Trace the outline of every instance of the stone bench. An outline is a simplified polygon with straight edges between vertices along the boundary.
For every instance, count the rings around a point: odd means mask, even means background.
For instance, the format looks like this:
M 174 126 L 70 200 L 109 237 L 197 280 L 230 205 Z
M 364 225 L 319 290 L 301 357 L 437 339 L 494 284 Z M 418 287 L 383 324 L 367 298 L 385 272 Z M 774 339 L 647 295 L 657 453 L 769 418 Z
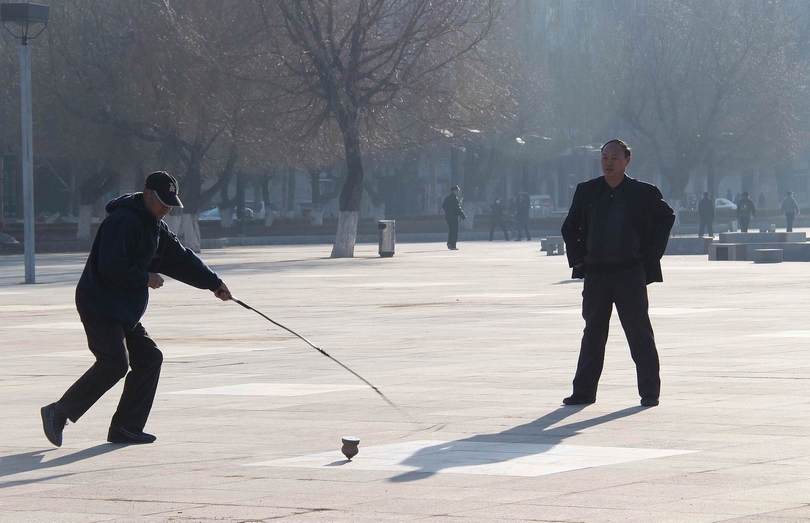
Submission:
M 755 249 L 754 254 L 754 263 L 781 263 L 783 260 L 783 249 Z
M 710 261 L 732 261 L 745 260 L 746 251 L 746 247 L 744 244 L 722 243 L 714 243 L 714 242 L 708 245 L 708 257 Z
M 563 255 L 565 252 L 565 246 L 563 238 L 560 236 L 550 236 L 545 239 L 546 248 L 546 252 L 548 256 L 555 255 Z M 541 242 L 542 245 L 542 239 Z

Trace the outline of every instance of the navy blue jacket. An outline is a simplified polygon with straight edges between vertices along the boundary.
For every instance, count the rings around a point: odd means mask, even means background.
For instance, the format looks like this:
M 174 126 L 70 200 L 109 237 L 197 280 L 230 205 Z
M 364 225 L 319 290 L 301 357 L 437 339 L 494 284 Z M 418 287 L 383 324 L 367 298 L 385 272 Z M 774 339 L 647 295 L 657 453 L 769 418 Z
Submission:
M 665 202 L 659 189 L 654 185 L 625 176 L 624 180 L 620 183 L 627 184 L 629 218 L 640 239 L 642 253 L 647 283 L 663 281 L 660 260 L 664 254 L 675 218 L 672 208 Z M 562 226 L 561 233 L 565 242 L 569 265 L 573 269 L 571 278 L 583 278 L 585 274 L 584 260 L 587 253 L 587 238 L 591 212 L 600 191 L 611 190 L 602 176 L 577 185 L 570 210 Z
M 192 286 L 213 291 L 219 288 L 223 281 L 194 252 L 185 248 L 162 220 L 157 220 L 145 206 L 142 193 L 124 194 L 106 204 L 107 216 L 98 229 L 89 257 L 76 289 L 76 304 L 82 323 L 97 324 L 119 323 L 128 331 L 134 329 L 146 310 L 149 297 L 148 272 L 160 273 Z

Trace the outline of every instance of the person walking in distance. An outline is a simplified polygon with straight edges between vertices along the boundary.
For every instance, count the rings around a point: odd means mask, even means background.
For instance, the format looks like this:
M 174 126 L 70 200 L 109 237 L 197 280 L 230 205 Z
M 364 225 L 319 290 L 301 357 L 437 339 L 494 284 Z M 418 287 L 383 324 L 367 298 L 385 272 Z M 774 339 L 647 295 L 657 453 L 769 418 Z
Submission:
M 624 142 L 614 138 L 601 148 L 601 168 L 604 176 L 578 184 L 570 209 L 561 229 L 573 278 L 584 278 L 582 309 L 585 325 L 573 387 L 573 394 L 562 401 L 566 405 L 581 405 L 595 403 L 598 384 L 603 368 L 610 319 L 614 303 L 636 367 L 638 389 L 643 407 L 658 406 L 660 391 L 659 360 L 653 332 L 648 313 L 648 300 L 646 284 L 663 281 L 660 264 L 675 218 L 674 212 L 664 200 L 658 188 L 651 184 L 628 177 L 625 170 L 632 160 L 631 148 Z
M 713 223 L 715 216 L 715 205 L 709 192 L 703 192 L 703 197 L 698 204 L 698 211 L 700 223 L 699 227 L 698 235 L 701 239 L 706 231 L 709 237 L 713 237 Z
M 796 201 L 793 197 L 793 191 L 788 191 L 781 204 L 781 209 L 786 218 L 787 227 L 786 232 L 793 232 L 793 224 L 796 214 L 800 214 L 800 210 Z
M 443 202 L 442 207 L 444 211 L 449 230 L 447 244 L 448 249 L 453 250 L 458 250 L 457 245 L 459 225 L 458 218 L 465 219 L 467 218 L 461 207 L 461 203 L 458 197 L 461 188 L 455 184 L 451 189 L 451 194 L 446 197 Z
M 749 197 L 748 191 L 743 191 L 741 197 L 737 203 L 737 210 L 736 210 L 741 232 L 748 232 L 749 225 L 751 217 L 756 217 L 756 209 L 753 202 Z
M 509 236 L 505 221 L 504 215 L 505 209 L 500 197 L 496 197 L 495 201 L 491 204 L 490 211 L 490 228 L 489 241 L 492 241 L 494 237 L 494 232 L 496 227 L 500 227 L 504 234 L 505 240 L 509 241 Z
M 527 241 L 531 241 L 531 236 L 529 230 L 530 201 L 528 193 L 522 191 L 519 196 L 516 205 L 517 235 L 516 241 L 521 241 L 523 232 L 525 232 Z
M 147 177 L 143 191 L 120 196 L 106 204 L 107 216 L 99 228 L 75 293 L 76 306 L 88 340 L 88 347 L 97 360 L 64 394 L 58 401 L 41 408 L 41 414 L 45 435 L 52 444 L 61 447 L 64 428 L 68 419 L 74 423 L 113 386 L 126 376 L 122 394 L 108 431 L 107 442 L 129 444 L 153 443 L 156 437 L 143 431 L 156 393 L 163 355 L 140 322 L 147 307 L 150 290 L 160 289 L 164 284 L 163 274 L 194 287 L 211 290 L 218 299 L 226 301 L 231 298 L 229 289 L 215 273 L 192 251 L 185 248 L 162 220 L 175 207 L 183 207 L 178 195 L 178 180 L 164 171 L 155 171 Z

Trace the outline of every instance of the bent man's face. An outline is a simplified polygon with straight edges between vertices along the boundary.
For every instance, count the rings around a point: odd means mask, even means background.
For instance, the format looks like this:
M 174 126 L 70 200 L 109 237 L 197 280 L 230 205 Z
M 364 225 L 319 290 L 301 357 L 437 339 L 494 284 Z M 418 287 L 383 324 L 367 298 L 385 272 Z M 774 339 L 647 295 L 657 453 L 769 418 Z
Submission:
M 157 220 L 162 220 L 171 211 L 172 207 L 164 205 L 157 196 L 154 191 L 148 190 L 144 190 L 144 201 L 149 211 L 154 215 Z

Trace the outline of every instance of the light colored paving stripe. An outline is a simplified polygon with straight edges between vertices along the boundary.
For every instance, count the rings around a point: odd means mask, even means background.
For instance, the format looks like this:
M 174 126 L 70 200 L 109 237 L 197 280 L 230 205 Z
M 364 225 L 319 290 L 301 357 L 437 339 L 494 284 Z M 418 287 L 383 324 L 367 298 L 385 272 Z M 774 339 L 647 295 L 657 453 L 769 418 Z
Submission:
M 744 337 L 764 338 L 810 338 L 810 330 L 799 330 L 797 331 L 790 331 L 772 332 L 756 334 L 745 335 Z
M 22 329 L 43 330 L 83 330 L 83 324 L 78 320 L 71 322 L 56 322 L 42 323 L 24 324 L 4 325 L 0 326 L 0 330 Z
M 159 344 L 159 348 L 163 353 L 164 359 L 187 358 L 198 356 L 203 356 L 257 352 L 278 349 L 280 347 L 266 347 L 254 348 L 235 347 L 167 347 Z M 84 358 L 92 355 L 87 348 L 82 350 L 63 351 L 44 354 L 47 356 L 73 358 Z
M 731 308 L 649 308 L 649 316 L 671 316 L 695 314 L 702 314 L 735 310 Z M 564 309 L 544 309 L 531 312 L 538 314 L 581 314 L 581 308 L 568 308 Z
M 247 466 L 307 468 L 335 467 L 342 464 L 347 468 L 370 471 L 387 471 L 403 473 L 441 473 L 533 477 L 575 470 L 678 455 L 690 453 L 695 451 L 541 444 L 460 441 L 438 441 L 424 440 L 363 448 L 361 440 L 359 455 L 348 463 L 339 450 L 311 455 L 254 463 Z
M 276 396 L 287 397 L 302 396 L 322 393 L 364 389 L 365 385 L 312 384 L 279 383 L 249 383 L 238 385 L 193 389 L 171 392 L 164 394 L 211 395 L 252 396 Z

